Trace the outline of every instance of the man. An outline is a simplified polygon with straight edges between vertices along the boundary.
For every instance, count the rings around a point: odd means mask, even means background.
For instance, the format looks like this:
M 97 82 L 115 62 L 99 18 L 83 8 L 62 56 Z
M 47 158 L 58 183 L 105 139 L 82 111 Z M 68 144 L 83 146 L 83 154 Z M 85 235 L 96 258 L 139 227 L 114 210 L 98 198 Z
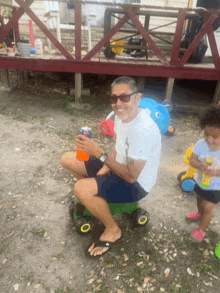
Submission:
M 115 146 L 109 155 L 104 152 L 94 141 L 82 135 L 78 135 L 76 139 L 76 145 L 83 151 L 87 152 L 90 156 L 90 160 L 84 163 L 76 159 L 76 153 L 71 152 L 64 154 L 61 161 L 63 166 L 69 170 L 72 175 L 78 179 L 74 187 L 74 195 L 92 214 L 103 222 L 105 229 L 98 242 L 94 243 L 89 247 L 88 252 L 93 256 L 97 256 L 107 252 L 111 245 L 121 238 L 121 231 L 117 223 L 114 219 L 110 212 L 107 201 L 118 203 L 135 202 L 140 200 L 145 197 L 154 185 L 156 180 L 161 148 L 161 134 L 156 124 L 145 110 L 138 108 L 141 96 L 138 92 L 137 85 L 134 79 L 122 76 L 116 79 L 111 86 L 111 94 L 110 101 L 113 109 L 116 115 L 115 120 L 115 124 L 116 142 Z

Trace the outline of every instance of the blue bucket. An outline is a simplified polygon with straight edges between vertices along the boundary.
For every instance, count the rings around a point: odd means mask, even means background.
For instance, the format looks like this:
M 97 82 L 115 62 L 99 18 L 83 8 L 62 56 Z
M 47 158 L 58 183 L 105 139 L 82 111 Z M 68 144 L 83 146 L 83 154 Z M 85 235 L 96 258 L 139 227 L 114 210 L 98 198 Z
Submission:
M 148 109 L 150 110 L 150 117 L 154 120 L 158 127 L 161 133 L 161 134 L 165 134 L 167 132 L 170 125 L 170 115 L 168 110 L 166 106 L 166 103 L 165 105 L 157 103 L 155 100 L 148 98 L 142 97 L 139 104 L 139 108 Z

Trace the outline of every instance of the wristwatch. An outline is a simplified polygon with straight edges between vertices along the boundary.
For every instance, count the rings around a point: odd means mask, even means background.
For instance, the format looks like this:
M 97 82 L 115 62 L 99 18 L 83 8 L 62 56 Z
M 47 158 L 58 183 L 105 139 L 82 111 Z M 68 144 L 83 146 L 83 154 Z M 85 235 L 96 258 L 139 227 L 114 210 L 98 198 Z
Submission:
M 108 157 L 109 156 L 105 153 L 103 153 L 99 158 L 99 159 L 103 164 L 105 162 Z

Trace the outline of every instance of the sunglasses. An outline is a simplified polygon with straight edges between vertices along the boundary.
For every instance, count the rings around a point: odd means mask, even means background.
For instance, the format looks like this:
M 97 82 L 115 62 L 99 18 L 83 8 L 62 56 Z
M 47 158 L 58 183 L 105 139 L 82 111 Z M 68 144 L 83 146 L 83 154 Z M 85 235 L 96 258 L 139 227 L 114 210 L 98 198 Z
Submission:
M 130 101 L 130 97 L 134 94 L 138 92 L 139 91 L 136 91 L 130 94 L 126 94 L 118 95 L 120 96 L 114 95 L 110 96 L 110 100 L 111 104 L 116 104 L 119 98 L 121 102 L 126 103 Z

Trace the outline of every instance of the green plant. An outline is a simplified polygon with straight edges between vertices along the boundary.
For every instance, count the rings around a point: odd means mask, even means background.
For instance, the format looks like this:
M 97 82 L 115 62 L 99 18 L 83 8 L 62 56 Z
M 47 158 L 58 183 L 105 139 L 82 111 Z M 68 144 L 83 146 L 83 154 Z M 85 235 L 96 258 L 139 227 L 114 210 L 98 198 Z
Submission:
M 33 235 L 34 234 L 35 235 L 39 235 L 37 236 L 43 237 L 45 233 L 45 230 L 41 229 L 34 231 Z
M 201 263 L 197 265 L 197 271 L 201 273 L 208 273 L 212 272 L 212 268 L 207 264 L 205 263 Z
M 30 276 L 28 276 L 27 279 L 29 280 L 30 284 L 31 285 L 34 281 L 35 280 L 34 277 Z
M 20 121 L 27 122 L 27 119 L 28 115 L 26 114 L 21 114 L 17 115 L 14 119 Z
M 7 244 L 3 244 L 0 248 L 0 253 L 1 253 L 6 250 L 9 246 L 10 245 L 10 241 L 8 241 Z
M 62 252 L 60 253 L 58 253 L 55 257 L 59 259 L 64 257 L 64 253 Z

